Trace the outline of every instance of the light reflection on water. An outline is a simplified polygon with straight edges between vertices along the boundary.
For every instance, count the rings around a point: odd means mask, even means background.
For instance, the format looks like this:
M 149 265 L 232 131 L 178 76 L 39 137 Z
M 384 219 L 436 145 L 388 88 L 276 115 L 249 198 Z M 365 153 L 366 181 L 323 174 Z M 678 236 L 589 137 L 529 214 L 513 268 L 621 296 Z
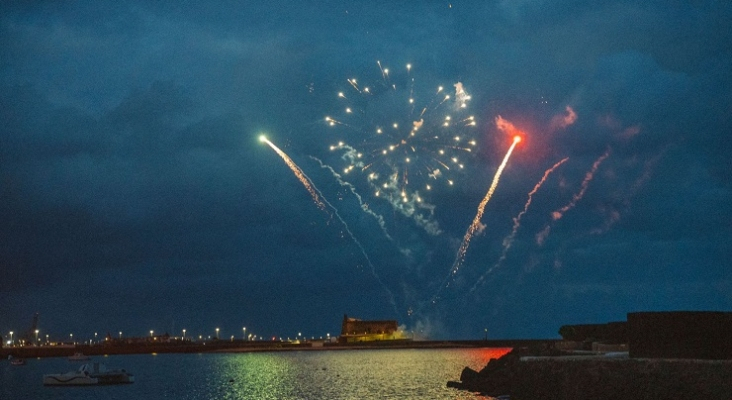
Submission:
M 64 372 L 78 368 L 79 363 L 71 363 L 62 358 L 30 359 L 25 367 L 10 366 L 6 360 L 0 364 L 0 398 L 69 399 L 157 399 L 161 398 L 182 399 L 388 399 L 405 398 L 444 399 L 480 399 L 484 397 L 447 388 L 446 381 L 458 379 L 464 366 L 479 370 L 492 358 L 499 357 L 509 349 L 402 349 L 396 350 L 343 350 L 254 353 L 133 355 L 127 356 L 94 357 L 94 361 L 101 361 L 112 367 L 125 368 L 135 375 L 136 382 L 130 385 L 91 387 L 43 387 L 42 374 Z

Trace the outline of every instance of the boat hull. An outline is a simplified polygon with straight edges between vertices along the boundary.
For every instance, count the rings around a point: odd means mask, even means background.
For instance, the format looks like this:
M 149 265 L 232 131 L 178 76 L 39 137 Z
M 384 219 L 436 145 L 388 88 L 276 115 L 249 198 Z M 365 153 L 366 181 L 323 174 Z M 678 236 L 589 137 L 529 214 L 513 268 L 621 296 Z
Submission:
M 83 374 L 49 374 L 43 376 L 43 384 L 46 386 L 80 386 L 95 385 L 99 384 L 98 378 Z

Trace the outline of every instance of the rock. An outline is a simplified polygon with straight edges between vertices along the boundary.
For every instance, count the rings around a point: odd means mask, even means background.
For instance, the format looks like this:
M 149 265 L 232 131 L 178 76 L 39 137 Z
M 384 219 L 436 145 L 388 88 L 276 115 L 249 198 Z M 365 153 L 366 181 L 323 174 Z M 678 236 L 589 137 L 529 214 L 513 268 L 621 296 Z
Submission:
M 468 367 L 465 367 L 462 372 L 460 378 L 461 382 L 466 382 L 468 383 L 473 382 L 479 378 L 479 373 Z

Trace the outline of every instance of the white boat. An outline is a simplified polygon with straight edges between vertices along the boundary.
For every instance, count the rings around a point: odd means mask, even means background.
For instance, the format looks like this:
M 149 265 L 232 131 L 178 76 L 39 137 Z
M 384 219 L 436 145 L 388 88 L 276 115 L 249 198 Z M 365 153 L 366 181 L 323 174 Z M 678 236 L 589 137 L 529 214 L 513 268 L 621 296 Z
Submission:
M 50 385 L 59 386 L 66 385 L 101 385 L 134 383 L 134 375 L 128 373 L 123 369 L 119 369 L 108 370 L 104 364 L 96 362 L 82 365 L 77 371 L 68 372 L 63 374 L 46 374 L 43 378 L 43 385 Z
M 11 354 L 10 356 L 9 354 L 8 359 L 9 360 L 11 365 L 19 366 L 21 365 L 25 365 L 26 363 L 25 359 L 21 358 L 13 358 Z
M 70 361 L 86 361 L 90 360 L 90 357 L 79 352 L 78 352 L 68 357 L 69 362 Z

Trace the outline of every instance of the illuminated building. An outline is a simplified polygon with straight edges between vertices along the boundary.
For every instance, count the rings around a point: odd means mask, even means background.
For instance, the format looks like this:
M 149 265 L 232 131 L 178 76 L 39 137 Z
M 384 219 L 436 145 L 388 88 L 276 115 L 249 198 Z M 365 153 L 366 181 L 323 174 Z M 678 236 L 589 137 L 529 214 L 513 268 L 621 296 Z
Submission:
M 344 314 L 339 342 L 344 343 L 367 342 L 376 341 L 404 339 L 398 331 L 398 325 L 396 320 L 381 320 L 367 321 L 354 318 L 350 318 Z

